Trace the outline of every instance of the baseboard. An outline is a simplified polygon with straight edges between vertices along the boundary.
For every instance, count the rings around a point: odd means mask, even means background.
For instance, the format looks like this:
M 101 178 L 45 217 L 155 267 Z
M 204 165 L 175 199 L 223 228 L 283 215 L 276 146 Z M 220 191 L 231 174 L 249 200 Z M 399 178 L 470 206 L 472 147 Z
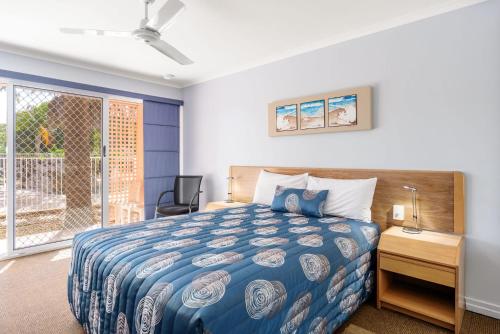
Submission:
M 470 311 L 478 313 L 498 319 L 500 319 L 500 305 L 498 305 L 487 302 L 473 298 L 469 297 L 465 297 L 466 305 L 466 309 Z

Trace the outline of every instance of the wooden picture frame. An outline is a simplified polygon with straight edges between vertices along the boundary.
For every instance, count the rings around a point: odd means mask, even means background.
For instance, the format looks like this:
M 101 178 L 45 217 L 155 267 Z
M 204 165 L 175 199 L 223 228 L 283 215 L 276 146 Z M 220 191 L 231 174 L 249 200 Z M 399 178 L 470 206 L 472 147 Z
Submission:
M 372 90 L 370 86 L 362 87 L 334 91 L 322 94 L 290 99 L 275 101 L 268 105 L 268 132 L 269 136 L 283 136 L 322 133 L 368 130 L 372 128 Z M 316 124 L 323 124 L 323 126 L 309 127 L 303 124 L 306 119 L 310 123 L 311 121 L 309 117 L 302 113 L 303 105 L 320 102 L 323 101 L 323 121 Z M 294 126 L 283 131 L 283 121 L 278 114 L 278 110 L 292 105 L 296 105 L 295 122 Z

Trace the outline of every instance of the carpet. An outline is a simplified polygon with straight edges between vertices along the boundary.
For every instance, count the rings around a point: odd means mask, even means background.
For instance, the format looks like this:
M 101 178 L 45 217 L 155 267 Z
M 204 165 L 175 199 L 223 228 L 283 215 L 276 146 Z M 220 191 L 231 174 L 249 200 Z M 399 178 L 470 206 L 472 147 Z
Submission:
M 342 333 L 343 334 L 375 334 L 374 332 L 364 329 L 358 326 L 353 324 L 349 324 Z

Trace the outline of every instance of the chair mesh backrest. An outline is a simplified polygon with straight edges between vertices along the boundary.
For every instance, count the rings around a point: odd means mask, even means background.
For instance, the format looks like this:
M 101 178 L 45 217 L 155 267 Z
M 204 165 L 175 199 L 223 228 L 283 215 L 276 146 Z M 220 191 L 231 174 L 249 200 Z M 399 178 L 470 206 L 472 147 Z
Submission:
M 174 188 L 174 203 L 177 205 L 189 205 L 192 198 L 200 189 L 201 184 L 202 176 L 176 176 Z M 199 196 L 196 196 L 193 202 L 193 206 L 198 207 L 199 203 Z

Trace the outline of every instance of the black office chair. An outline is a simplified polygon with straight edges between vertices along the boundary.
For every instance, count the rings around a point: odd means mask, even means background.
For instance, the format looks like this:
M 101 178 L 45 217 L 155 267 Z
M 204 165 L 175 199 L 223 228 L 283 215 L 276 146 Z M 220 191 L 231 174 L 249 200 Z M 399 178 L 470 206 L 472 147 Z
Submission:
M 159 216 L 171 216 L 185 214 L 198 211 L 199 209 L 199 197 L 202 192 L 200 189 L 202 178 L 202 176 L 176 176 L 174 186 L 174 190 L 168 190 L 161 193 L 157 201 L 155 212 L 155 219 Z M 173 193 L 174 203 L 160 206 L 161 200 L 164 195 L 171 192 Z

